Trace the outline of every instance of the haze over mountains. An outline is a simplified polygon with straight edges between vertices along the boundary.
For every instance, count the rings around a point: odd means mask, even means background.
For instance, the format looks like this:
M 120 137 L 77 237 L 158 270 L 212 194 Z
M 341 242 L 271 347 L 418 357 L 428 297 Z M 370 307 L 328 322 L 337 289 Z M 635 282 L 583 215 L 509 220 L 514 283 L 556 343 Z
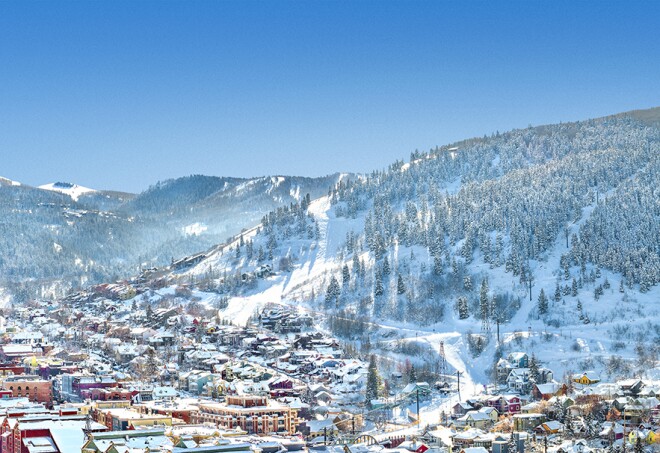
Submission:
M 196 175 L 157 183 L 139 195 L 90 189 L 70 183 L 53 183 L 35 188 L 4 178 L 0 180 L 0 252 L 0 283 L 22 299 L 31 296 L 60 294 L 68 288 L 134 274 L 142 267 L 168 264 L 172 259 L 203 250 L 257 223 L 269 210 L 298 201 L 306 194 L 316 197 L 326 194 L 342 176 L 334 175 L 321 178 L 287 177 L 267 177 L 250 179 L 213 177 Z

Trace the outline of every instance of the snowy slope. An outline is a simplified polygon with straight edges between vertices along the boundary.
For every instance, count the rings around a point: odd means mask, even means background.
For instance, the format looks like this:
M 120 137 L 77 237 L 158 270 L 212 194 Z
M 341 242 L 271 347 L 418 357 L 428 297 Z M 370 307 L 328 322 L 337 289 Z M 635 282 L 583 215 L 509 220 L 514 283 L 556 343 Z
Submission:
M 63 182 L 56 182 L 38 186 L 39 190 L 40 189 L 58 192 L 70 196 L 74 201 L 78 201 L 79 197 L 84 194 L 92 193 L 97 192 L 96 190 L 81 186 L 80 185 Z
M 363 317 L 371 332 L 395 332 L 395 339 L 379 341 L 379 352 L 399 362 L 408 357 L 395 349 L 407 342 L 423 352 L 411 359 L 421 364 L 435 362 L 442 342 L 449 372 L 461 371 L 465 393 L 478 392 L 491 381 L 490 369 L 498 355 L 520 350 L 533 354 L 561 380 L 564 374 L 592 370 L 607 379 L 636 374 L 660 375 L 654 343 L 660 340 L 660 286 L 652 284 L 648 291 L 621 274 L 586 260 L 581 268 L 573 258 L 567 268 L 562 264 L 566 257 L 589 248 L 590 242 L 576 239 L 597 213 L 609 208 L 605 199 L 657 185 L 658 131 L 621 120 L 574 124 L 516 131 L 508 137 L 469 141 L 435 151 L 433 158 L 415 155 L 408 164 L 396 163 L 388 171 L 360 180 L 357 187 L 314 200 L 306 210 L 317 232 L 313 238 L 294 233 L 296 212 L 275 217 L 275 227 L 253 229 L 243 235 L 258 248 L 266 249 L 268 242 L 277 242 L 269 262 L 277 274 L 247 286 L 235 285 L 229 289 L 230 303 L 223 315 L 244 320 L 266 302 L 288 304 L 317 315 Z M 505 229 L 502 233 L 503 256 L 500 261 L 487 256 L 482 241 L 495 242 L 497 230 L 468 232 L 480 218 L 458 217 L 456 213 L 478 211 L 492 229 L 503 223 L 494 215 L 501 215 L 508 224 L 531 229 L 537 238 L 523 263 L 532 276 L 532 299 L 526 282 L 505 264 L 508 252 L 522 244 Z M 202 277 L 212 270 L 218 275 L 250 274 L 263 262 L 246 256 L 237 237 L 184 274 Z M 428 218 L 444 215 L 439 231 L 448 235 L 443 242 L 442 274 L 434 277 L 432 248 L 415 234 L 419 224 L 432 225 Z M 497 310 L 503 311 L 498 342 L 494 317 L 483 323 L 479 313 L 479 285 L 486 279 L 488 298 L 498 298 Z M 373 247 L 366 235 L 367 224 L 388 234 L 383 257 L 374 257 Z M 385 294 L 378 303 L 373 299 L 375 275 L 383 269 L 385 257 L 392 271 L 383 279 Z M 333 275 L 340 283 L 342 295 L 328 305 L 325 297 Z M 456 309 L 457 297 L 467 297 L 470 315 L 463 320 Z M 471 279 L 471 288 L 457 286 L 451 279 L 454 272 Z M 548 314 L 540 314 L 537 300 L 542 289 L 549 301 Z M 367 272 L 364 277 L 356 278 L 355 262 L 361 262 Z M 479 336 L 486 343 L 480 353 L 471 344 Z M 351 280 L 345 286 L 341 283 L 343 267 L 347 267 Z M 443 213 L 428 206 L 431 191 Z M 347 340 L 359 346 L 366 338 L 357 334 Z M 444 313 L 435 320 L 427 317 L 435 307 Z M 510 210 L 511 199 L 520 201 L 520 211 Z M 649 216 L 657 215 L 652 206 L 642 204 Z M 638 255 L 646 257 L 647 247 L 640 242 Z M 468 233 L 475 245 L 464 252 Z M 403 292 L 397 295 L 399 275 L 403 276 Z M 421 321 L 411 321 L 418 310 L 424 310 Z M 561 288 L 559 300 L 553 300 L 557 284 Z M 652 201 L 643 191 L 636 200 Z M 355 246 L 347 246 L 349 234 L 355 238 Z M 457 216 L 460 223 L 452 224 L 447 216 Z M 571 292 L 573 278 L 581 283 Z M 282 258 L 294 264 L 280 267 Z
M 0 176 L 0 186 L 20 186 L 21 184 L 22 183 L 6 178 Z

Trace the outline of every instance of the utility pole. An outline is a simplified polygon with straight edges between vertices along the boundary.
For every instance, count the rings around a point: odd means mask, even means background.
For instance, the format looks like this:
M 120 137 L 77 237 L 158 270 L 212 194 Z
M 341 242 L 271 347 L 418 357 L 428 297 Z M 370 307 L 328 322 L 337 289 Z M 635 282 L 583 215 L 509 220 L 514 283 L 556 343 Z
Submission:
M 622 448 L 622 452 L 625 453 L 626 453 L 626 433 L 625 412 L 625 408 L 624 406 L 623 413 L 623 421 L 622 419 L 623 427 L 623 432 L 622 443 L 623 441 Z
M 459 403 L 461 399 L 460 392 L 460 378 L 461 372 L 457 370 L 456 372 L 457 378 L 457 385 L 458 393 Z
M 444 375 L 446 372 L 446 362 L 444 346 L 444 341 L 441 341 L 439 346 L 440 360 L 441 360 L 440 365 L 440 373 Z
M 421 418 L 419 403 L 419 389 L 417 389 L 416 392 L 416 400 L 417 418 L 417 423 L 419 429 Z
M 355 415 L 353 415 L 352 418 L 352 435 L 355 435 Z

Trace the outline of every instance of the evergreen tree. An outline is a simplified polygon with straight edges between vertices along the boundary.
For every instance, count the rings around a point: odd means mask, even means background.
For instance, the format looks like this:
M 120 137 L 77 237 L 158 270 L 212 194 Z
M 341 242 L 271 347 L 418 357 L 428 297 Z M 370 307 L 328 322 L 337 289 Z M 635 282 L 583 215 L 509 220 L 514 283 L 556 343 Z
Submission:
M 406 290 L 402 275 L 400 274 L 398 274 L 397 289 L 397 294 L 401 295 L 405 294 Z
M 574 434 L 574 424 L 572 415 L 570 411 L 571 410 L 569 410 L 565 412 L 564 422 L 564 432 L 570 439 Z
M 357 277 L 361 277 L 362 275 L 360 271 L 360 263 L 358 255 L 358 253 L 354 252 L 352 260 L 352 264 L 353 272 L 356 276 L 357 280 Z
M 343 268 L 342 269 L 342 284 L 345 288 L 349 285 L 350 281 L 350 272 L 347 264 L 344 264 Z
M 595 300 L 597 300 L 604 294 L 604 290 L 602 285 L 598 285 L 594 290 L 594 296 Z
M 457 307 L 459 318 L 460 319 L 467 319 L 469 316 L 468 307 L 468 303 L 467 298 L 463 297 L 459 297 L 457 303 Z
M 366 386 L 366 402 L 369 408 L 371 406 L 371 401 L 378 398 L 381 394 L 382 382 L 381 378 L 379 374 L 376 362 L 376 358 L 374 354 L 371 354 L 368 369 L 367 381 Z
M 470 276 L 465 276 L 464 279 L 463 285 L 465 290 L 468 291 L 472 291 L 472 280 Z
M 388 258 L 385 255 L 383 262 L 382 274 L 385 276 L 387 276 L 390 274 L 391 270 Z
M 481 283 L 480 291 L 479 310 L 480 310 L 479 314 L 482 321 L 487 322 L 489 318 L 489 306 L 488 287 L 487 280 L 483 279 Z
M 558 303 L 559 302 L 561 301 L 562 294 L 561 289 L 559 283 L 557 283 L 556 286 L 554 296 L 554 301 Z
M 435 275 L 442 275 L 443 273 L 443 264 L 442 259 L 440 255 L 436 255 L 435 254 L 434 259 L 433 271 Z
M 543 315 L 547 314 L 548 310 L 548 300 L 545 294 L 543 289 L 541 289 L 538 297 L 538 301 L 537 305 L 539 314 Z
M 326 308 L 332 307 L 334 301 L 335 308 L 337 306 L 339 297 L 341 293 L 341 289 L 337 280 L 335 276 L 333 275 L 328 286 L 326 290 L 325 300 L 325 304 Z
M 512 431 L 510 437 L 507 443 L 507 453 L 517 453 L 518 451 L 516 440 L 514 437 L 514 433 L 512 429 Z
M 148 346 L 145 351 L 145 357 L 144 370 L 145 376 L 144 376 L 147 380 L 151 381 L 155 378 L 158 371 L 158 365 L 157 361 L 156 352 L 152 347 Z
M 375 298 L 377 298 L 383 295 L 384 291 L 382 277 L 381 273 L 379 269 L 377 269 L 375 275 L 374 290 L 374 294 Z
M 529 363 L 530 381 L 535 384 L 540 384 L 540 374 L 538 365 L 537 360 L 534 354 L 533 353 Z
M 413 363 L 410 367 L 409 369 L 408 380 L 409 383 L 415 383 L 417 382 L 417 378 L 416 371 Z
M 561 423 L 564 423 L 566 419 L 566 414 L 567 412 L 565 406 L 564 406 L 559 398 L 556 398 L 553 406 L 553 410 L 555 417 L 555 419 Z
M 576 297 L 578 293 L 578 284 L 575 278 L 573 278 L 571 288 L 571 296 Z

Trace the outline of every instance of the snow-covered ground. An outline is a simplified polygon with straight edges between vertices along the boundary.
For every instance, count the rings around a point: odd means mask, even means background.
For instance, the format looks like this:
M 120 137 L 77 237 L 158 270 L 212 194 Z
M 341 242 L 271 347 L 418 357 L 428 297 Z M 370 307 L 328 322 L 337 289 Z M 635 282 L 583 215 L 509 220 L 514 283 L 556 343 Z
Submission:
M 529 263 L 534 274 L 533 295 L 530 302 L 527 286 L 521 284 L 518 277 L 506 272 L 503 266 L 490 268 L 478 251 L 467 270 L 474 276 L 487 276 L 491 294 L 510 294 L 520 299 L 521 305 L 512 319 L 504 321 L 500 326 L 501 352 L 522 351 L 535 355 L 542 364 L 553 370 L 555 379 L 560 380 L 566 372 L 595 371 L 607 379 L 608 361 L 616 354 L 632 365 L 637 357 L 633 341 L 618 341 L 615 331 L 642 329 L 641 322 L 648 322 L 647 330 L 660 324 L 660 289 L 656 287 L 646 294 L 627 288 L 619 292 L 620 276 L 604 270 L 596 283 L 585 283 L 576 297 L 564 296 L 558 303 L 553 300 L 555 284 L 570 285 L 559 271 L 560 256 L 567 251 L 564 235 L 559 234 L 554 244 L 540 260 Z M 280 244 L 280 255 L 295 256 L 292 272 L 276 271 L 276 276 L 258 280 L 257 288 L 240 297 L 232 297 L 221 315 L 242 324 L 265 303 L 279 303 L 297 306 L 301 310 L 319 314 L 316 308 L 306 302 L 323 291 L 331 274 L 339 275 L 343 262 L 338 257 L 348 232 L 361 232 L 364 227 L 364 216 L 354 219 L 336 218 L 328 196 L 312 201 L 309 211 L 318 222 L 320 240 L 290 239 Z M 461 371 L 462 398 L 480 393 L 490 381 L 488 370 L 492 366 L 498 344 L 494 325 L 488 333 L 489 341 L 482 354 L 473 358 L 466 343 L 468 333 L 482 334 L 482 322 L 473 317 L 461 321 L 455 313 L 449 300 L 445 316 L 441 323 L 422 327 L 387 319 L 374 320 L 380 330 L 396 330 L 397 340 L 427 343 L 432 351 L 438 351 L 442 341 L 447 363 L 453 371 Z M 230 261 L 229 255 L 217 252 L 188 272 L 199 275 L 210 269 L 232 271 L 237 264 Z M 537 315 L 537 297 L 542 288 L 548 297 L 550 309 L 545 321 Z M 414 246 L 415 266 L 426 265 L 429 269 L 433 262 L 425 249 Z M 611 285 L 597 301 L 594 296 L 594 287 L 607 279 Z M 410 248 L 397 247 L 391 263 L 410 255 Z M 570 227 L 572 233 L 589 216 L 593 207 L 584 208 L 582 217 Z M 444 404 L 424 409 L 429 417 L 439 416 Z M 581 301 L 583 312 L 591 321 L 586 325 L 578 314 L 577 300 Z M 449 185 L 448 190 L 459 190 L 460 183 L 458 179 Z M 253 237 L 257 228 L 244 232 L 244 238 Z M 658 374 L 658 369 L 644 369 L 648 376 Z M 368 261 L 370 255 L 366 253 L 361 257 Z M 580 270 L 572 268 L 573 275 Z
M 37 187 L 40 189 L 58 192 L 69 196 L 75 201 L 77 201 L 81 195 L 88 193 L 96 192 L 96 190 L 81 186 L 76 184 L 62 183 L 57 182 L 55 183 L 51 183 L 39 186 Z

